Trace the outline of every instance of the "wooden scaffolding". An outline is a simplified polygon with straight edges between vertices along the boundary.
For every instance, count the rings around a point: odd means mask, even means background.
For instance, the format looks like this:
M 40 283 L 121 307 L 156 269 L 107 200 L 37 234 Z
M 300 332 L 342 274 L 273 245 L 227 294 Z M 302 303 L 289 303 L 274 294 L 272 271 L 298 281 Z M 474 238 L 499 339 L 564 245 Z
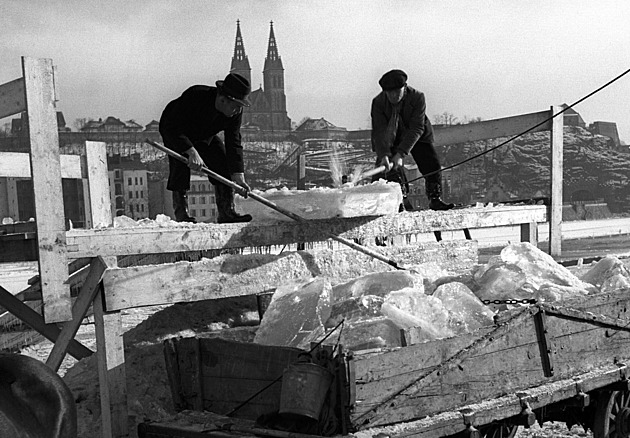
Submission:
M 22 57 L 23 77 L 0 86 L 0 118 L 26 111 L 30 144 L 30 153 L 0 153 L 0 177 L 32 177 L 35 192 L 36 230 L 40 282 L 29 289 L 30 294 L 13 295 L 0 285 L 0 305 L 53 342 L 54 346 L 46 362 L 57 371 L 67 353 L 79 359 L 96 353 L 99 373 L 103 437 L 124 437 L 129 435 L 128 425 L 126 379 L 121 310 L 135 307 L 212 299 L 269 292 L 284 281 L 306 275 L 325 275 L 341 279 L 393 269 L 387 264 L 347 249 L 317 249 L 279 254 L 230 254 L 198 261 L 124 267 L 118 267 L 117 261 L 121 256 L 269 247 L 275 245 L 330 241 L 327 236 L 332 233 L 374 248 L 389 257 L 411 264 L 433 261 L 447 267 L 471 266 L 477 262 L 477 242 L 469 239 L 424 243 L 414 242 L 413 236 L 421 233 L 514 225 L 521 225 L 521 241 L 537 242 L 537 223 L 550 222 L 550 254 L 559 256 L 561 235 L 562 116 L 548 120 L 555 109 L 526 115 L 456 127 L 442 131 L 439 143 L 446 144 L 515 135 L 537 124 L 535 131 L 552 130 L 552 205 L 516 205 L 490 208 L 453 210 L 445 212 L 419 211 L 398 215 L 309 221 L 308 226 L 295 221 L 269 225 L 243 224 L 199 224 L 176 227 L 113 228 L 105 143 L 86 141 L 85 156 L 60 156 L 56 120 L 53 60 Z M 87 229 L 65 230 L 61 178 L 74 178 L 83 180 Z M 74 339 L 81 322 L 91 307 L 94 315 L 97 349 L 94 353 Z M 23 302 L 34 290 L 41 293 L 43 313 L 39 313 Z M 80 289 L 75 298 L 71 293 L 71 286 Z

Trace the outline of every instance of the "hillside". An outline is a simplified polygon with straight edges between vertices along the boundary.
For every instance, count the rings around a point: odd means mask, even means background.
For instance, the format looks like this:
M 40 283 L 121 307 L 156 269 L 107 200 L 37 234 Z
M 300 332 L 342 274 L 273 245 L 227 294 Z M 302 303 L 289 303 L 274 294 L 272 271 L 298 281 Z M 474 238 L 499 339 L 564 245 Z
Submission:
M 453 170 L 453 188 L 452 195 L 460 202 L 469 202 L 476 197 L 483 197 L 485 190 L 493 184 L 500 186 L 506 194 L 513 198 L 521 199 L 549 195 L 550 167 L 550 141 L 548 132 L 540 132 L 525 135 Z M 565 126 L 564 131 L 564 155 L 563 166 L 565 202 L 585 200 L 603 199 L 613 205 L 628 202 L 630 194 L 627 183 L 630 176 L 630 155 L 614 150 L 610 138 L 599 135 L 594 135 L 585 129 L 574 126 Z M 496 139 L 489 141 L 482 141 L 442 147 L 439 152 L 444 166 L 449 166 L 496 146 L 508 139 Z M 467 190 L 457 191 L 457 185 L 468 186 Z

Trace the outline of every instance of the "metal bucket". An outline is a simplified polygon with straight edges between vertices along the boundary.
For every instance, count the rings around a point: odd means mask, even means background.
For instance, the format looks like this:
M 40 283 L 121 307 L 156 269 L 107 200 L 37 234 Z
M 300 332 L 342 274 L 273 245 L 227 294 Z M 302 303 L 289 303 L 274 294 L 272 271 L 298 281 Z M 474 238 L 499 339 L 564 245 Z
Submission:
M 318 420 L 323 405 L 329 388 L 333 378 L 333 374 L 324 367 L 312 363 L 304 362 L 300 362 L 289 366 L 283 374 L 281 392 L 279 413 L 285 413 L 301 415 Z

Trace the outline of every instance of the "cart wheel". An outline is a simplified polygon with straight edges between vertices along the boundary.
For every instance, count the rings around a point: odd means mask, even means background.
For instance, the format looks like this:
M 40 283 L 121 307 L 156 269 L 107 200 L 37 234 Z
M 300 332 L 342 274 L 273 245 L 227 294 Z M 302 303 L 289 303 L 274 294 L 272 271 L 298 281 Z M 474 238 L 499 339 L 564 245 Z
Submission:
M 490 424 L 479 428 L 483 438 L 513 438 L 516 434 L 519 426 L 503 424 L 498 423 L 496 424 Z
M 626 391 L 610 391 L 612 392 L 602 393 L 602 397 L 598 403 L 594 421 L 593 430 L 594 438 L 630 438 L 630 392 Z

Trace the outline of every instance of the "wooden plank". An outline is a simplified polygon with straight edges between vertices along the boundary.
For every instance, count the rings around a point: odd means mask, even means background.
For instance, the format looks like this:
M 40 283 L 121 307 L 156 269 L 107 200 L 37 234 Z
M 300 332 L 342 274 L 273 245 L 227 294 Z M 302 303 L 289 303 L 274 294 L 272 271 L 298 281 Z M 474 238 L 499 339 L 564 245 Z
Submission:
M 169 264 L 141 266 L 113 269 L 108 269 L 103 278 L 106 292 L 105 301 L 109 311 L 140 306 L 194 301 L 244 295 L 253 295 L 274 289 L 292 279 L 299 279 L 308 276 L 325 276 L 337 282 L 343 282 L 369 273 L 389 271 L 393 269 L 390 265 L 353 250 L 326 250 L 322 249 L 287 253 L 276 255 L 268 254 L 226 255 L 196 262 L 180 262 Z M 379 248 L 381 253 L 395 260 L 402 260 L 409 265 L 433 262 L 445 267 L 464 269 L 471 267 L 477 262 L 477 241 L 460 240 L 437 243 L 422 243 L 413 245 Z
M 435 145 L 448 145 L 502 137 L 511 137 L 522 133 L 526 131 L 531 132 L 546 131 L 551 129 L 551 121 L 545 122 L 551 115 L 547 111 L 533 113 L 467 124 L 462 125 L 436 126 L 434 130 Z
M 401 235 L 412 235 L 440 230 L 457 230 L 547 222 L 547 207 L 543 205 L 524 205 L 520 206 L 503 206 L 483 208 L 472 208 L 439 212 L 421 211 L 378 217 L 344 218 L 308 221 L 305 225 L 295 222 L 282 222 L 271 224 L 199 224 L 175 227 L 110 228 L 94 230 L 75 229 L 67 232 L 68 256 L 73 258 L 92 257 L 99 255 L 121 255 L 192 251 L 225 248 L 260 247 L 271 245 L 283 245 L 298 242 L 314 242 L 328 240 L 328 234 L 332 233 L 351 240 L 355 239 L 366 245 L 374 245 L 376 240 Z
M 68 321 L 72 319 L 72 305 L 69 287 L 64 283 L 68 275 L 64 215 L 58 213 L 63 207 L 62 186 L 56 111 L 55 107 L 52 60 L 23 57 L 22 63 L 25 85 L 33 183 L 34 191 L 39 253 L 39 266 L 44 304 L 44 317 L 47 323 Z
M 551 133 L 551 184 L 550 188 L 551 198 L 551 205 L 549 223 L 549 254 L 553 256 L 560 256 L 561 252 L 562 230 L 563 181 L 563 114 L 554 118 Z M 550 114 L 556 114 L 562 110 L 558 107 L 551 107 Z
M 86 204 L 86 218 L 89 217 L 88 221 L 90 225 L 85 228 L 91 228 L 97 225 L 104 226 L 108 226 L 112 224 L 111 204 L 108 174 L 106 143 L 87 141 L 85 149 L 86 151 L 86 162 L 90 204 Z M 87 211 L 88 207 L 91 213 L 88 217 Z
M 23 178 L 31 178 L 31 161 L 28 153 L 8 152 L 0 152 L 0 177 Z M 81 157 L 78 155 L 64 155 L 59 156 L 61 168 L 61 177 L 71 179 L 81 179 L 83 175 L 81 168 Z
M 26 110 L 24 78 L 19 78 L 4 84 L 0 85 L 0 119 L 19 113 Z
M 73 306 L 73 320 L 65 324 L 46 362 L 50 367 L 57 372 L 65 356 L 69 342 L 75 337 L 82 320 L 85 316 L 95 297 L 99 291 L 101 278 L 107 267 L 104 261 L 101 257 L 95 258 L 90 266 L 88 275 L 86 280 L 82 287 L 78 297 Z
M 54 324 L 46 324 L 41 315 L 36 312 L 18 299 L 5 289 L 0 286 L 0 305 L 19 318 L 38 332 L 54 343 L 57 339 L 60 333 L 60 329 Z M 90 356 L 93 352 L 73 339 L 68 346 L 68 353 L 78 360 Z

